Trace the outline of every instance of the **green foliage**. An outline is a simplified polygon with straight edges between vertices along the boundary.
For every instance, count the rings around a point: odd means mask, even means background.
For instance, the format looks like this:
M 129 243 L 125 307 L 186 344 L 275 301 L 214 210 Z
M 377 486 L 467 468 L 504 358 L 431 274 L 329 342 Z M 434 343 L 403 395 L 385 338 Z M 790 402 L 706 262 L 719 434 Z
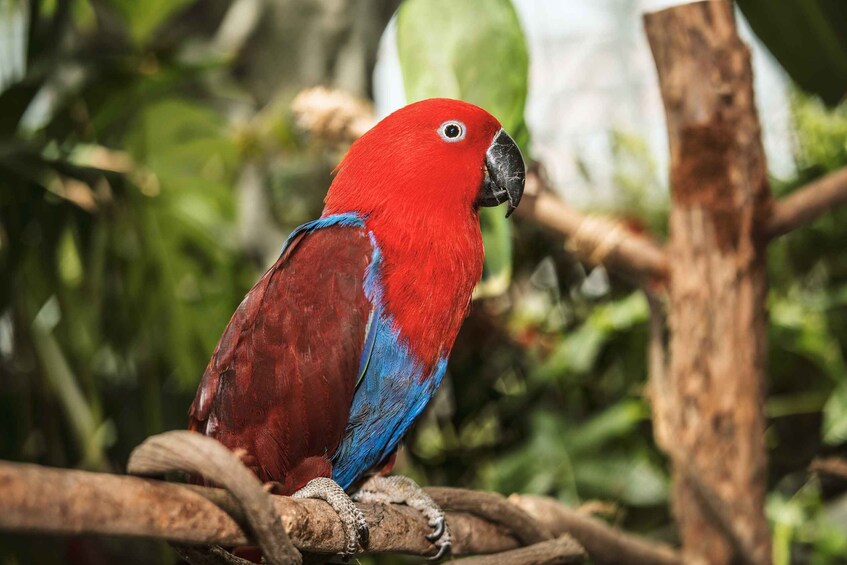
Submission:
M 180 9 L 188 5 L 191 0 L 146 0 L 142 2 L 134 0 L 107 0 L 103 3 L 113 10 L 121 19 L 128 31 L 130 36 L 137 44 L 142 45 L 149 39 L 151 34 L 171 16 Z
M 518 17 L 510 0 L 471 0 L 460 2 L 445 0 L 406 0 L 397 14 L 397 41 L 407 98 L 409 102 L 431 97 L 446 97 L 459 98 L 484 107 L 498 118 L 523 149 L 527 149 L 528 135 L 523 116 L 527 93 L 528 67 L 528 51 Z
M 772 482 L 777 484 L 769 499 L 768 512 L 773 523 L 775 563 L 842 563 L 847 552 L 847 534 L 835 521 L 836 509 L 844 504 L 834 493 L 821 488 L 817 481 L 807 479 L 806 464 L 821 450 L 842 450 L 847 440 L 847 335 L 845 291 L 847 287 L 847 260 L 843 252 L 847 243 L 847 211 L 837 208 L 814 223 L 771 243 L 768 254 L 771 284 L 769 307 L 771 320 L 769 370 L 771 395 L 768 402 L 770 458 Z M 799 175 L 789 182 L 774 182 L 774 192 L 781 195 L 820 175 L 847 165 L 847 146 L 844 141 L 847 133 L 847 105 L 826 109 L 819 100 L 796 92 L 792 99 L 795 160 Z
M 792 97 L 791 106 L 794 122 L 797 130 L 795 157 L 798 167 L 802 171 L 830 171 L 842 167 L 847 160 L 847 103 L 830 109 L 813 98 L 796 93 Z
M 118 445 L 120 457 L 140 438 L 168 427 L 182 426 L 184 406 L 174 413 L 163 411 L 161 395 L 167 387 L 188 399 L 222 328 L 250 281 L 252 270 L 236 251 L 233 185 L 237 152 L 221 114 L 192 95 L 204 70 L 187 68 L 164 53 L 127 51 L 118 56 L 104 57 L 83 32 L 76 41 L 81 46 L 57 58 L 41 34 L 48 22 L 60 29 L 73 30 L 87 12 L 60 3 L 29 22 L 27 75 L 0 94 L 3 101 L 0 163 L 0 270 L 0 313 L 13 324 L 11 357 L 6 366 L 25 379 L 1 398 L 14 419 L 23 408 L 41 414 L 55 410 L 52 399 L 58 399 L 71 424 L 80 451 L 47 449 L 42 438 L 65 434 L 56 420 L 49 429 L 9 426 L 17 432 L 2 445 L 2 456 L 11 457 L 25 445 L 37 446 L 26 457 L 55 464 L 75 463 L 79 455 L 84 466 L 107 467 L 107 449 Z M 105 405 L 105 398 L 120 391 L 135 391 L 142 400 L 135 421 L 118 405 Z M 56 87 L 57 77 L 77 65 L 85 65 L 71 89 Z M 35 104 L 36 94 L 52 88 L 54 102 L 49 108 Z M 152 25 L 153 14 L 146 11 L 139 29 Z M 49 392 L 45 397 L 38 382 L 44 378 Z M 29 398 L 32 406 L 20 406 L 19 398 Z
M 524 118 L 528 76 L 528 53 L 522 29 L 510 0 L 469 0 L 458 2 L 447 0 L 406 0 L 397 13 L 397 44 L 408 102 L 434 97 L 443 97 L 461 99 L 483 107 L 496 116 L 521 147 L 526 158 L 529 138 Z M 507 290 L 511 274 L 512 254 L 510 225 L 500 209 L 482 209 L 480 215 L 486 254 L 483 282 L 477 290 L 478 295 L 499 295 Z
M 489 463 L 481 472 L 481 488 L 503 492 L 523 492 L 553 495 L 574 505 L 593 497 L 634 506 L 660 505 L 667 501 L 667 476 L 640 446 L 630 444 L 627 440 L 638 433 L 641 426 L 649 417 L 649 411 L 642 400 L 628 399 L 615 404 L 584 422 L 577 422 L 551 412 L 537 412 L 531 416 L 530 439 L 526 444 Z
M 839 0 L 784 0 L 777 2 L 766 0 L 738 0 L 738 4 L 753 29 L 796 83 L 806 90 L 819 96 L 829 105 L 836 105 L 847 92 L 847 7 Z
M 847 327 L 842 320 L 847 308 L 847 260 L 843 253 L 847 235 L 842 227 L 847 217 L 843 209 L 836 210 L 813 224 L 772 244 L 769 250 L 773 284 L 770 300 L 772 323 L 772 374 L 777 390 L 794 386 L 802 390 L 806 396 L 813 391 L 821 392 L 822 440 L 831 445 L 843 444 L 847 439 L 847 365 L 845 361 L 845 344 L 847 340 Z M 843 105 L 829 110 L 815 99 L 796 93 L 791 100 L 795 126 L 795 157 L 800 173 L 795 182 L 775 185 L 775 193 L 786 193 L 798 184 L 847 164 L 847 106 Z M 816 374 L 818 378 L 796 380 L 797 372 Z
M 818 479 L 811 479 L 790 497 L 778 492 L 771 495 L 767 501 L 766 508 L 768 516 L 773 525 L 773 565 L 789 565 L 800 562 L 816 565 L 825 565 L 843 562 L 844 557 L 847 553 L 847 539 L 842 522 L 847 502 L 843 497 L 831 505 L 822 504 L 822 490 Z

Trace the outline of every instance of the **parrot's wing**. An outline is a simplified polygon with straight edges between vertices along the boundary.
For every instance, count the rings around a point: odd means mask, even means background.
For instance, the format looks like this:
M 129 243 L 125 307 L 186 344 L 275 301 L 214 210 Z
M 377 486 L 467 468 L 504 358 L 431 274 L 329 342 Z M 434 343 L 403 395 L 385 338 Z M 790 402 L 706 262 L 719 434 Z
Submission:
M 364 291 L 364 280 L 372 255 L 372 244 L 360 222 L 329 222 L 326 218 L 301 227 L 292 235 L 278 260 L 245 297 L 225 330 L 205 372 L 190 412 L 190 428 L 216 438 L 232 449 L 246 450 L 245 463 L 254 468 L 262 479 L 283 482 L 283 490 L 290 490 L 315 477 L 330 474 L 329 456 L 334 452 L 344 433 L 366 343 L 367 325 L 373 308 Z
M 378 325 L 373 322 L 376 314 L 376 308 L 372 306 L 366 326 L 366 336 L 360 363 L 359 373 L 356 382 L 355 387 L 357 390 L 369 368 L 376 340 Z

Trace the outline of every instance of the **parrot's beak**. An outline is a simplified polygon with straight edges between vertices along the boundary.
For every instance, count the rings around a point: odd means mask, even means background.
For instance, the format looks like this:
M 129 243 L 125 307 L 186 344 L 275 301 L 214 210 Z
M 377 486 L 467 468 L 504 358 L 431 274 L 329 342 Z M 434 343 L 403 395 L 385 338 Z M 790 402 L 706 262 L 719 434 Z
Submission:
M 485 176 L 478 202 L 480 206 L 492 207 L 508 201 L 507 217 L 509 217 L 519 204 L 523 193 L 526 173 L 523 158 L 515 141 L 501 128 L 487 150 L 485 158 Z

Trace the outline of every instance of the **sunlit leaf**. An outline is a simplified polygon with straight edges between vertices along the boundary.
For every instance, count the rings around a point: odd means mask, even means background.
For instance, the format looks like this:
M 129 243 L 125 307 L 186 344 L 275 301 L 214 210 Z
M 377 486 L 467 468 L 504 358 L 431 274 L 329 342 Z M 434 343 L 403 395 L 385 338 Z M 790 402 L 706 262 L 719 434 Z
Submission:
M 824 417 L 823 428 L 823 437 L 825 442 L 831 444 L 838 444 L 847 442 L 847 382 L 843 382 L 835 389 L 824 406 L 823 413 Z

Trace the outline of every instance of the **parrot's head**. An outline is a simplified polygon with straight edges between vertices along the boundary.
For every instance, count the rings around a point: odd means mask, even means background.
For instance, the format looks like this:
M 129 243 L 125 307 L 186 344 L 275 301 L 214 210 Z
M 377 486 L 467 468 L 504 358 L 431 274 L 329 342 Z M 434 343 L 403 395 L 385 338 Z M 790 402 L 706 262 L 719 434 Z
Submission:
M 479 207 L 507 204 L 507 217 L 517 206 L 524 190 L 525 168 L 519 148 L 494 117 L 483 109 L 462 101 L 447 99 L 427 99 L 407 106 L 387 116 L 353 144 L 337 169 L 336 177 L 327 195 L 325 213 L 356 211 L 372 216 L 415 217 L 423 214 L 452 219 L 456 215 L 476 215 Z

